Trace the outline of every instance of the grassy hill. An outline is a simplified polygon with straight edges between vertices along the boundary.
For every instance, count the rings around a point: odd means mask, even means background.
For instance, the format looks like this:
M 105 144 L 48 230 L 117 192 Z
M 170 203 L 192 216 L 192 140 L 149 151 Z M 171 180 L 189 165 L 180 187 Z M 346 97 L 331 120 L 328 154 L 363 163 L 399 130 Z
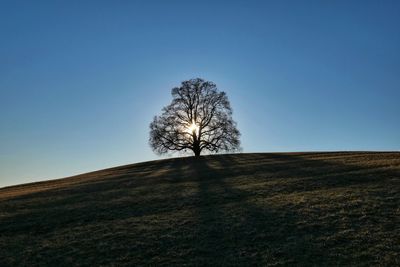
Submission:
M 131 266 L 164 265 L 293 265 L 340 266 L 344 265 L 367 266 L 400 266 L 400 153 L 338 152 L 334 153 L 291 153 L 243 154 L 208 156 L 196 160 L 192 158 L 177 158 L 123 166 L 52 181 L 17 186 L 0 189 L 0 266 L 72 266 L 127 265 Z

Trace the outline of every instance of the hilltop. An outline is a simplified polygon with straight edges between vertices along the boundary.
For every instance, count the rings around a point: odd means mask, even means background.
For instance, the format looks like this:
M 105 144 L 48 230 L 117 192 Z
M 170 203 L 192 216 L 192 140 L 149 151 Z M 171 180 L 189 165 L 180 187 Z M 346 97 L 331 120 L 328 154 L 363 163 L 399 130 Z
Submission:
M 400 266 L 400 152 L 332 152 L 327 153 L 281 153 L 241 154 L 206 156 L 196 159 L 189 157 L 147 162 L 108 169 L 57 180 L 15 186 L 0 189 L 0 266 L 68 266 L 75 265 L 88 266 L 111 265 L 119 266 L 168 265 L 313 265 Z

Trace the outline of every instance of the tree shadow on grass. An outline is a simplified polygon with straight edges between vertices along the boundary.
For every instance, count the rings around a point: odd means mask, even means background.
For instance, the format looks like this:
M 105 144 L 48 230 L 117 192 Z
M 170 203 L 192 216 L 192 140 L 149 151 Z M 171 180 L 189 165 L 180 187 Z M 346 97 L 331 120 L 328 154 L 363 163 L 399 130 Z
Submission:
M 363 166 L 313 158 L 308 154 L 265 154 L 263 155 L 225 155 L 216 157 L 212 160 L 200 159 L 194 164 L 199 180 L 199 197 L 204 200 L 198 205 L 199 223 L 197 229 L 205 242 L 200 249 L 206 255 L 201 259 L 206 262 L 210 260 L 218 264 L 239 265 L 267 264 L 334 265 L 346 263 L 356 264 L 358 255 L 351 255 L 359 250 L 338 253 L 328 250 L 332 244 L 324 243 L 323 239 L 340 231 L 355 231 L 359 222 L 356 214 L 343 214 L 348 223 L 345 229 L 329 221 L 313 222 L 313 216 L 318 218 L 330 216 L 329 211 L 317 211 L 311 216 L 290 204 L 283 207 L 265 203 L 265 199 L 277 196 L 281 197 L 285 195 L 335 189 L 346 196 L 348 188 L 369 184 L 383 184 L 399 177 L 398 169 L 387 169 L 387 163 Z M 269 180 L 279 180 L 278 188 L 267 187 L 274 190 L 241 189 L 247 186 L 239 180 L 262 184 Z M 381 250 L 375 255 L 361 255 L 369 261 L 378 263 L 385 252 Z M 337 242 L 341 242 L 344 247 L 351 247 L 354 240 L 346 239 L 335 239 L 333 246 L 338 246 Z M 385 208 L 395 212 L 395 201 Z M 322 197 L 319 201 L 330 201 L 329 198 Z M 255 162 L 254 168 L 249 167 L 249 162 Z M 389 228 L 393 228 L 394 222 L 389 222 Z M 366 198 L 371 193 L 365 190 Z M 310 225 L 302 225 L 298 222 L 305 222 Z M 379 222 L 368 227 L 379 226 Z M 330 205 L 330 203 L 318 203 L 322 205 Z M 262 200 L 259 205 L 256 200 Z
M 66 258 L 54 257 L 69 252 L 74 258 L 73 263 L 135 265 L 165 264 L 214 265 L 330 265 L 357 263 L 352 254 L 336 254 L 328 249 L 333 244 L 324 244 L 322 240 L 325 236 L 342 230 L 332 222 L 313 222 L 314 218 L 330 216 L 328 209 L 315 215 L 304 213 L 304 209 L 315 209 L 308 203 L 293 204 L 288 200 L 292 195 L 318 192 L 325 190 L 355 187 L 376 183 L 385 184 L 393 183 L 393 177 L 399 177 L 398 169 L 386 168 L 392 164 L 377 162 L 374 167 L 361 165 L 356 161 L 344 161 L 332 160 L 324 154 L 310 154 L 253 154 L 208 156 L 197 159 L 193 158 L 171 159 L 162 162 L 144 164 L 134 167 L 117 168 L 98 173 L 99 177 L 61 190 L 51 190 L 19 197 L 0 203 L 1 209 L 11 215 L 1 218 L 0 231 L 11 239 L 16 236 L 24 237 L 21 246 L 11 243 L 3 248 L 18 252 L 17 247 L 32 249 L 28 257 L 42 263 L 63 264 Z M 56 239 L 57 246 L 43 247 L 43 243 L 49 243 L 49 238 Z M 344 239 L 334 246 L 347 246 L 354 241 Z M 372 264 L 381 255 L 365 256 Z M 332 158 L 347 156 L 342 153 L 332 153 Z M 382 225 L 378 222 L 370 226 L 371 230 Z M 23 212 L 12 213 L 15 208 L 23 208 Z M 350 224 L 357 224 L 357 218 L 350 218 Z M 349 159 L 364 156 L 349 154 Z M 69 241 L 61 242 L 66 235 L 70 235 Z M 68 242 L 75 242 L 75 248 L 70 247 Z M 400 204 L 398 198 L 394 198 L 394 204 Z M 385 210 L 396 209 L 395 205 Z
M 298 232 L 296 228 L 297 215 L 295 211 L 287 210 L 279 210 L 275 207 L 271 206 L 262 207 L 252 203 L 252 193 L 231 186 L 228 181 L 233 173 L 223 168 L 216 168 L 214 160 L 212 167 L 207 159 L 200 159 L 193 164 L 194 170 L 198 173 L 199 195 L 200 201 L 197 206 L 198 214 L 198 221 L 196 227 L 196 248 L 195 259 L 201 265 L 215 265 L 241 266 L 246 265 L 251 266 L 272 263 L 292 264 L 308 262 L 309 264 L 318 263 L 324 258 L 324 251 L 314 246 L 309 236 Z M 217 165 L 224 166 L 232 166 L 232 161 L 222 157 L 217 157 Z

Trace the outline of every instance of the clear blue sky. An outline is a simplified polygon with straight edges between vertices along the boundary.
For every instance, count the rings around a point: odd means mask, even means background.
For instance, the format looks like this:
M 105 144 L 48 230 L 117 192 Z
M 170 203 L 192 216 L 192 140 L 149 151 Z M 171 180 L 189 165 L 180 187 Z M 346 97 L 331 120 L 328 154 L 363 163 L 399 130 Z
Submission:
M 160 114 L 161 108 L 171 102 L 170 89 L 184 80 L 199 77 L 215 82 L 221 90 L 226 91 L 234 110 L 234 117 L 242 133 L 243 152 L 334 150 L 400 150 L 400 1 L 147 1 L 0 1 L 0 186 L 61 177 L 118 165 L 157 159 L 148 146 L 148 127 L 154 115 Z

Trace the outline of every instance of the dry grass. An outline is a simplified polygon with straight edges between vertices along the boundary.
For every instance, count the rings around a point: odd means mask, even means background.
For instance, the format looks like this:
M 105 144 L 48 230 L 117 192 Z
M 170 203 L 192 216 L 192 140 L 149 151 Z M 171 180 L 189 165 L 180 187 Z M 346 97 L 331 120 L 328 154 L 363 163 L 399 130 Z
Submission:
M 59 180 L 0 189 L 0 266 L 72 266 L 124 265 L 135 266 L 162 265 L 260 265 L 280 266 L 284 265 L 317 266 L 400 266 L 400 153 L 372 153 L 348 152 L 344 153 L 300 153 L 244 154 L 209 156 L 196 160 L 192 158 L 181 158 L 150 162 L 114 168 Z

